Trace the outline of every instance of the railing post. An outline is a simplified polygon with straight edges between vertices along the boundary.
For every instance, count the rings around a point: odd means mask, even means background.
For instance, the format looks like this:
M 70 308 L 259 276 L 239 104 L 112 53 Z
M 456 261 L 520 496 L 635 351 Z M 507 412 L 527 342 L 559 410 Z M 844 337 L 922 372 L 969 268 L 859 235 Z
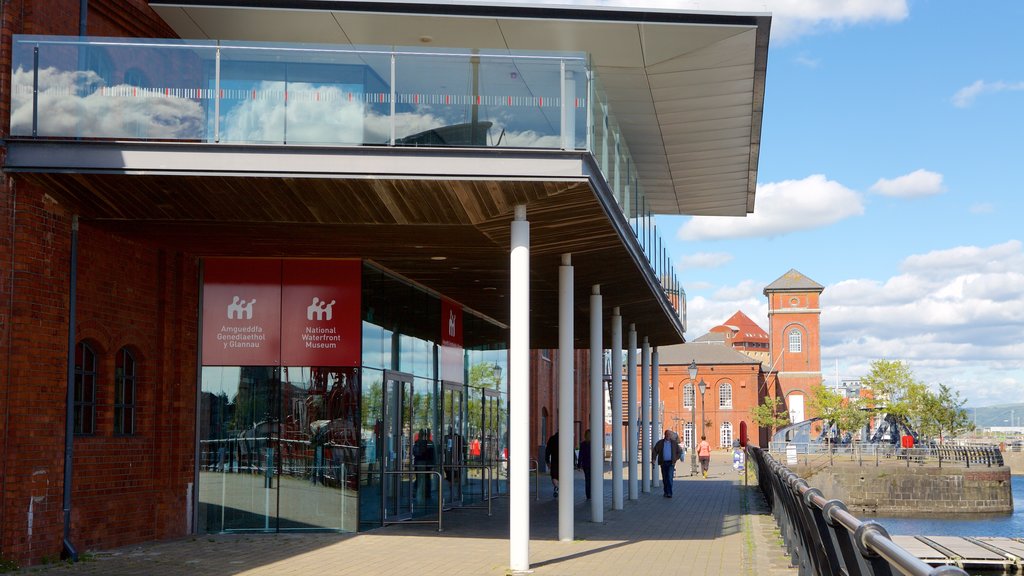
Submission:
M 220 107 L 221 99 L 221 49 L 220 42 L 218 39 L 215 55 L 215 83 L 214 106 L 214 142 L 219 144 Z
M 396 77 L 396 54 L 392 51 L 390 61 L 390 85 L 389 89 L 390 105 L 390 131 L 389 146 L 395 146 L 396 138 L 396 91 L 395 87 Z
M 39 83 L 39 48 L 38 44 L 33 47 L 33 95 L 32 99 L 33 103 L 32 122 L 32 136 L 35 137 L 38 135 L 38 105 Z

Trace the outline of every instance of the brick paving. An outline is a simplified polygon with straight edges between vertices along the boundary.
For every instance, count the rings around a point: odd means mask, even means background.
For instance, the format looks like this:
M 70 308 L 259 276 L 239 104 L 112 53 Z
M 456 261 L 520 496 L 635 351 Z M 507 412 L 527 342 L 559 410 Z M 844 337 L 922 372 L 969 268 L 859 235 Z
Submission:
M 708 479 L 683 476 L 676 479 L 675 498 L 665 499 L 657 486 L 636 501 L 626 500 L 623 511 L 610 510 L 611 481 L 605 478 L 606 509 L 603 524 L 590 523 L 590 506 L 583 498 L 582 474 L 577 473 L 575 539 L 569 543 L 557 540 L 557 501 L 552 498 L 550 482 L 542 476 L 540 500 L 532 500 L 530 557 L 532 573 L 539 575 L 635 576 L 651 574 L 716 575 L 794 574 L 777 548 L 772 517 L 767 515 L 752 475 L 747 489 L 725 454 L 716 454 Z M 446 511 L 444 532 L 438 533 L 435 525 L 401 524 L 358 534 L 235 534 L 205 535 L 86 554 L 77 565 L 60 564 L 24 569 L 18 574 L 91 576 L 168 575 L 208 576 L 347 575 L 405 574 L 455 576 L 502 575 L 508 573 L 508 498 L 497 499 L 491 519 L 480 509 Z M 677 467 L 677 474 L 689 473 L 687 463 Z

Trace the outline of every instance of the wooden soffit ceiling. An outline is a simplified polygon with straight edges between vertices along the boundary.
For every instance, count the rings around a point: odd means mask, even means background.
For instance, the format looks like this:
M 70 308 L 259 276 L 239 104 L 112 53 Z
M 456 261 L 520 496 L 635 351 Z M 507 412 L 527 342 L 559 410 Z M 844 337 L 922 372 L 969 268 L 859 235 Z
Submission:
M 186 172 L 175 166 L 174 155 L 197 153 L 194 149 L 173 148 L 162 156 L 165 169 L 101 170 L 89 163 L 88 147 L 71 142 L 43 150 L 50 167 L 27 166 L 24 149 L 37 144 L 12 142 L 7 169 L 46 192 L 90 225 L 199 256 L 363 258 L 504 324 L 508 324 L 510 224 L 515 206 L 524 203 L 531 226 L 531 345 L 536 348 L 557 347 L 558 269 L 562 254 L 570 253 L 575 267 L 576 332 L 578 348 L 589 348 L 589 296 L 595 283 L 604 295 L 604 315 L 609 318 L 612 307 L 620 307 L 624 323 L 631 323 L 656 346 L 681 342 L 681 323 L 667 311 L 663 293 L 652 288 L 644 264 L 639 263 L 616 222 L 623 216 L 606 210 L 585 171 L 565 171 L 566 153 L 552 160 L 563 175 L 540 178 L 377 175 L 237 172 L 229 159 L 213 160 L 223 169 Z M 535 173 L 547 173 L 538 157 L 529 161 Z M 134 158 L 131 149 L 103 157 Z M 359 165 L 376 165 L 365 157 L 355 160 Z M 402 164 L 400 156 L 390 160 L 392 168 Z M 250 167 L 269 164 L 249 158 Z M 334 158 L 333 163 L 343 173 L 345 164 Z

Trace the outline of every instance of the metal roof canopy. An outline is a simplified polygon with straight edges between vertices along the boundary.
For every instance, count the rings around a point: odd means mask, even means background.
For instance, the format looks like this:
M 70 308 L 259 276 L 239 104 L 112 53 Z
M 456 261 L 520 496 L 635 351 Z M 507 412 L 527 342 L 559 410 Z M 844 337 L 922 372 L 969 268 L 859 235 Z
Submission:
M 768 14 L 733 13 L 629 7 L 607 3 L 600 6 L 540 2 L 532 4 L 463 2 L 428 3 L 405 0 L 351 1 L 341 0 L 150 0 L 149 4 L 182 38 L 359 45 L 430 46 L 508 50 L 576 51 L 588 53 L 632 155 L 652 213 L 739 216 L 753 212 L 760 141 L 770 21 Z M 680 5 L 700 6 L 695 0 L 681 0 Z

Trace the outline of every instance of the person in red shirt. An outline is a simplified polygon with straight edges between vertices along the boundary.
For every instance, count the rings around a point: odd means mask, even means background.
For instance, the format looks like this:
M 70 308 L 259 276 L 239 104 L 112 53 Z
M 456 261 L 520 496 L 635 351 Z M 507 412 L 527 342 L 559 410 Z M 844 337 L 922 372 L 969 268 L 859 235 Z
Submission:
M 700 461 L 703 475 L 704 478 L 707 478 L 711 452 L 710 444 L 706 440 L 706 436 L 702 435 L 701 440 L 697 448 L 697 454 Z

